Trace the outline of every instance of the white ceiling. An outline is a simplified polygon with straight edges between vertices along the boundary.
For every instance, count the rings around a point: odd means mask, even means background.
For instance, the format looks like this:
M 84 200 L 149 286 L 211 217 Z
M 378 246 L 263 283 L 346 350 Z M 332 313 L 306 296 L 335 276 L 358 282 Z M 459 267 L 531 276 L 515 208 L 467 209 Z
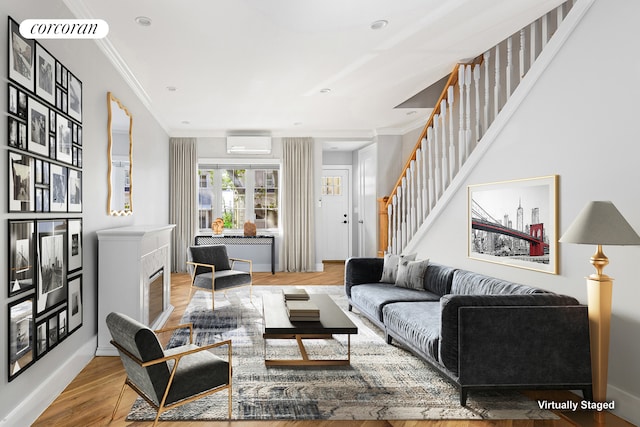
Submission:
M 232 131 L 267 131 L 274 135 L 295 135 L 356 137 L 409 129 L 426 120 L 428 108 L 408 116 L 408 110 L 393 108 L 449 73 L 456 62 L 476 56 L 559 4 L 563 0 L 188 0 L 64 0 L 76 17 L 104 19 L 110 26 L 108 38 L 98 42 L 161 124 L 171 136 L 217 136 Z M 134 21 L 137 16 L 151 17 L 152 25 L 144 28 Z M 390 23 L 381 30 L 370 30 L 371 23 L 383 19 Z M 331 89 L 330 93 L 320 93 L 323 88 Z

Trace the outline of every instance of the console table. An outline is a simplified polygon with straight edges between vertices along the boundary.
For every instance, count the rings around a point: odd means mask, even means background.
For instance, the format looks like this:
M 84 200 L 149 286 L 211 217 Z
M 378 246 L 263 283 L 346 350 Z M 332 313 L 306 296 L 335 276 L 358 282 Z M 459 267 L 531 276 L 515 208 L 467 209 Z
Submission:
M 213 244 L 236 245 L 259 246 L 270 246 L 271 268 L 272 274 L 275 274 L 275 240 L 274 236 L 268 235 L 247 236 L 235 235 L 199 235 L 195 237 L 195 245 L 209 245 Z

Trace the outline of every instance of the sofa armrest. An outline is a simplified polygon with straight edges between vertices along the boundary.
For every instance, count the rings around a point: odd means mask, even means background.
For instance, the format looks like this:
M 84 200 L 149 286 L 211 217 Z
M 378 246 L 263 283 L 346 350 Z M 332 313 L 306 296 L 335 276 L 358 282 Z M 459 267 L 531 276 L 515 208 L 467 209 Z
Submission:
M 550 294 L 510 295 L 465 295 L 447 294 L 440 299 L 441 309 L 440 354 L 440 362 L 449 370 L 457 374 L 458 370 L 459 338 L 459 313 L 462 307 L 480 307 L 485 308 L 503 306 L 521 307 L 538 306 L 573 306 L 579 304 L 575 298 L 567 296 L 549 293 Z M 499 324 L 494 324 L 491 328 L 496 328 Z
M 591 375 L 588 311 L 586 306 L 577 305 L 573 306 L 525 306 L 461 307 L 459 313 L 459 380 L 462 385 L 478 385 L 495 384 L 516 386 L 523 385 L 554 387 L 575 385 L 575 389 L 589 390 L 592 382 Z
M 345 291 L 347 296 L 351 298 L 351 287 L 357 285 L 365 283 L 375 283 L 379 282 L 382 276 L 383 266 L 384 262 L 383 258 L 349 258 L 345 263 L 345 277 L 344 275 Z

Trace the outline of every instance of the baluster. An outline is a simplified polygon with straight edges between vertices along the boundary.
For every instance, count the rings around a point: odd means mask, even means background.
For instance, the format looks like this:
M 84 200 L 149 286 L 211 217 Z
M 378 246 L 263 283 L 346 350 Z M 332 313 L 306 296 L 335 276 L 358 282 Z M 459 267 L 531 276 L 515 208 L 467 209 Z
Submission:
M 398 223 L 399 213 L 399 197 L 398 193 L 399 189 L 398 189 L 394 198 L 393 202 L 394 206 L 394 244 L 393 253 L 399 253 L 399 227 Z
M 394 205 L 390 204 L 387 206 L 388 224 L 387 223 L 388 227 L 387 234 L 388 238 L 387 247 L 387 253 L 394 253 L 393 250 L 393 239 L 392 228 L 393 210 L 393 206 Z M 395 195 L 392 200 L 392 201 L 395 200 Z
M 495 45 L 495 75 L 494 98 L 494 112 L 493 119 L 495 120 L 499 112 L 500 108 L 500 87 L 501 89 L 500 80 L 501 76 L 500 75 L 500 45 Z
M 473 74 L 475 90 L 475 132 L 476 136 L 475 141 L 479 141 L 482 136 L 481 130 L 480 109 L 480 88 L 481 68 L 479 64 L 475 64 Z
M 398 198 L 398 231 L 397 229 L 398 236 L 398 253 L 401 253 L 404 246 L 403 243 L 403 228 L 404 206 L 404 193 L 403 188 L 404 184 L 403 183 L 397 188 Z M 404 183 L 404 177 L 402 181 Z
M 449 177 L 448 167 L 447 140 L 446 122 L 447 120 L 447 105 L 446 101 L 442 98 L 440 105 L 440 114 L 442 129 L 442 133 L 441 140 L 442 147 L 441 152 L 442 156 L 441 160 L 442 168 L 442 191 L 444 192 L 448 185 L 448 175 Z
M 564 10 L 563 3 L 556 8 L 557 22 L 557 27 L 559 27 L 561 23 L 564 19 Z
M 408 197 L 407 201 L 408 205 L 408 241 L 414 234 L 415 201 L 414 182 L 414 177 L 413 175 L 415 162 L 411 159 L 410 165 L 406 172 L 408 191 Z
M 439 199 L 442 193 L 442 183 L 441 178 L 442 178 L 440 166 L 441 160 L 441 156 L 439 152 L 440 147 L 439 136 L 440 136 L 439 127 L 440 118 L 439 114 L 435 114 L 433 122 L 433 130 L 434 162 L 435 166 L 434 170 L 435 184 L 435 188 L 436 192 L 435 194 L 436 200 Z
M 549 16 L 550 15 L 546 14 L 541 18 L 541 27 L 542 45 L 542 49 L 545 49 L 544 48 L 548 42 L 548 22 Z
M 427 138 L 428 142 L 427 144 L 429 156 L 428 155 L 429 163 L 429 211 L 434 207 L 436 198 L 435 187 L 434 169 L 433 162 L 433 150 L 434 140 L 433 135 L 434 131 L 432 126 L 430 126 L 427 131 Z
M 525 28 L 520 30 L 520 39 L 519 62 L 519 66 L 520 82 L 523 78 L 526 73 L 525 64 L 525 59 L 526 37 L 526 32 Z
M 428 181 L 429 183 L 428 175 L 429 157 L 427 146 L 428 143 L 426 138 L 423 138 L 421 142 L 421 150 L 423 154 L 422 173 L 423 186 L 422 184 L 423 192 L 423 221 L 425 220 L 429 212 L 430 205 L 429 204 L 429 196 Z
M 464 65 L 459 65 L 458 72 L 458 82 L 457 82 L 459 90 L 459 135 L 458 139 L 459 161 L 459 167 L 463 167 L 462 166 L 466 160 L 467 155 L 466 150 L 466 142 L 465 140 L 466 136 L 464 132 L 464 93 L 465 69 Z
M 536 22 L 534 21 L 530 26 L 530 64 L 529 68 L 532 68 L 531 67 L 535 61 L 536 57 Z
M 484 98 L 485 96 L 484 105 L 484 125 L 485 133 L 488 128 L 490 124 L 489 120 L 490 102 L 490 72 L 489 68 L 490 52 L 488 51 L 484 53 L 483 58 L 485 81 L 485 85 Z
M 510 98 L 511 92 L 511 84 L 512 62 L 512 37 L 507 38 L 507 47 L 506 70 L 506 99 Z
M 454 94 L 454 87 L 450 85 L 447 89 L 447 99 L 449 107 L 448 109 L 449 113 L 449 163 L 450 161 L 449 170 L 449 182 L 451 182 L 457 171 L 456 160 L 455 140 L 454 135 L 454 116 L 453 112 Z
M 465 91 L 466 97 L 465 108 L 466 112 L 465 117 L 465 141 L 466 145 L 465 150 L 467 154 L 467 159 L 473 149 L 472 144 L 471 117 L 471 82 L 472 76 L 471 65 L 467 65 L 465 71 Z
M 415 175 L 416 191 L 416 214 L 417 228 L 422 224 L 423 216 L 423 181 L 422 177 L 423 173 L 422 162 L 423 161 L 422 148 L 418 148 L 416 151 L 416 171 Z

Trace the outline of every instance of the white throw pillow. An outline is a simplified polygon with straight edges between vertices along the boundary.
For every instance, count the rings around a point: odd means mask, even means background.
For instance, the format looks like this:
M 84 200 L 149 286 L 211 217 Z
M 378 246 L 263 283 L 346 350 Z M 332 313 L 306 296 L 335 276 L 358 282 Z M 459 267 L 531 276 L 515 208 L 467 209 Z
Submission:
M 396 286 L 412 289 L 421 290 L 425 290 L 424 285 L 424 279 L 429 263 L 429 259 L 419 260 L 414 261 L 402 260 L 399 262 L 396 282 Z
M 401 260 L 406 260 L 411 261 L 415 260 L 416 254 L 412 254 L 403 255 L 389 254 L 384 254 L 384 260 L 383 271 L 382 276 L 380 282 L 385 283 L 396 283 L 397 274 L 398 270 L 398 265 Z

